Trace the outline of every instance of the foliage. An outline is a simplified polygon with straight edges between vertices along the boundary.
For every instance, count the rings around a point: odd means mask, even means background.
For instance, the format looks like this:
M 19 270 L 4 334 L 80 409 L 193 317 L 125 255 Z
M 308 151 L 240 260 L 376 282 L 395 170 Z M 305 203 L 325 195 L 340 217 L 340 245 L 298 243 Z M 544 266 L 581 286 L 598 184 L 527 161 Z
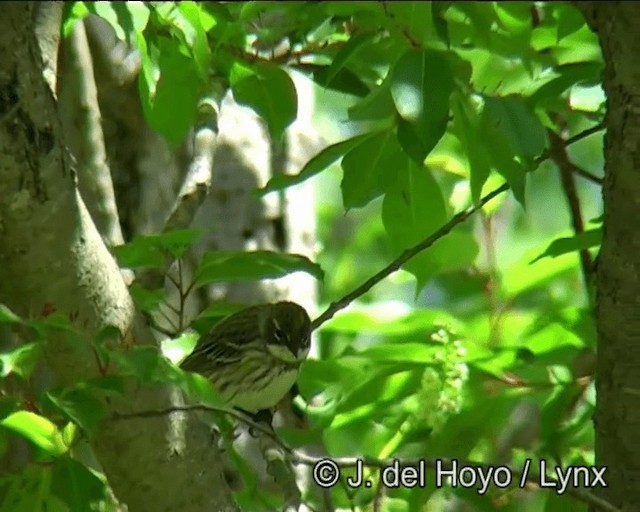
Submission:
M 290 446 L 322 445 L 330 456 L 456 458 L 495 463 L 500 453 L 517 468 L 526 458 L 552 460 L 565 466 L 592 463 L 593 443 L 590 419 L 593 407 L 592 373 L 583 371 L 596 339 L 587 296 L 579 271 L 577 252 L 598 248 L 601 228 L 598 219 L 583 233 L 567 233 L 570 220 L 555 168 L 547 163 L 549 130 L 568 138 L 602 121 L 603 100 L 599 86 L 602 59 L 594 36 L 573 6 L 556 3 L 296 2 L 193 3 L 77 2 L 66 5 L 63 34 L 89 12 L 105 18 L 142 56 L 139 90 L 148 123 L 172 142 L 180 141 L 194 121 L 197 101 L 204 95 L 219 99 L 227 89 L 264 119 L 272 138 L 279 139 L 297 114 L 297 94 L 287 70 L 299 71 L 341 100 L 330 106 L 332 116 L 346 116 L 350 132 L 323 150 L 293 176 L 275 176 L 259 194 L 279 191 L 320 176 L 321 196 L 329 198 L 320 207 L 320 233 L 325 249 L 319 264 L 299 256 L 270 253 L 209 253 L 191 283 L 180 283 L 181 293 L 211 282 L 273 278 L 300 270 L 323 279 L 322 299 L 328 304 L 343 296 L 405 250 L 432 234 L 458 211 L 477 203 L 483 194 L 507 182 L 517 203 L 501 197 L 404 265 L 403 269 L 321 327 L 318 340 L 320 358 L 304 363 L 296 402 L 310 420 L 306 430 L 280 429 L 279 436 Z M 0 400 L 0 449 L 5 449 L 10 435 L 20 435 L 34 446 L 39 460 L 52 462 L 3 479 L 2 510 L 20 510 L 35 506 L 58 510 L 80 510 L 105 498 L 102 476 L 74 459 L 72 447 L 104 420 L 99 397 L 121 392 L 122 378 L 134 378 L 147 385 L 172 382 L 210 404 L 220 405 L 205 380 L 182 373 L 156 350 L 116 348 L 97 340 L 80 340 L 67 323 L 55 317 L 28 323 L 2 308 L 0 318 L 24 343 L 0 356 L 2 379 L 17 381 L 21 394 L 3 394 Z M 385 489 L 385 510 L 439 510 L 454 497 L 465 500 L 476 510 L 579 510 L 572 497 L 543 493 L 527 504 L 520 493 L 493 488 L 487 494 L 430 483 L 424 488 Z M 74 346 L 90 346 L 100 376 L 31 398 L 28 380 L 49 329 L 66 329 Z M 140 238 L 114 251 L 121 265 L 135 269 L 161 268 L 181 258 L 198 233 L 185 231 Z M 332 487 L 331 499 L 336 508 L 365 509 L 375 501 L 379 475 L 370 469 L 371 488 Z M 246 501 L 257 480 L 253 470 L 229 447 L 247 484 L 238 499 L 252 509 L 275 507 L 279 498 L 261 492 L 259 501 Z M 588 161 L 589 149 L 600 141 L 595 135 L 565 149 L 577 165 L 597 174 L 600 162 Z M 524 402 L 533 404 L 525 421 L 536 427 L 505 448 L 504 439 L 514 431 L 514 414 Z M 578 184 L 585 217 L 600 215 L 599 193 L 592 182 Z M 131 290 L 140 310 L 153 311 L 163 300 L 163 291 L 138 288 Z M 190 350 L 195 340 L 178 334 L 164 348 L 174 362 Z M 216 305 L 193 324 L 198 329 L 232 310 L 234 305 Z M 317 509 L 325 498 L 312 486 L 303 499 Z M 340 188 L 332 181 L 331 166 L 339 160 L 343 174 Z

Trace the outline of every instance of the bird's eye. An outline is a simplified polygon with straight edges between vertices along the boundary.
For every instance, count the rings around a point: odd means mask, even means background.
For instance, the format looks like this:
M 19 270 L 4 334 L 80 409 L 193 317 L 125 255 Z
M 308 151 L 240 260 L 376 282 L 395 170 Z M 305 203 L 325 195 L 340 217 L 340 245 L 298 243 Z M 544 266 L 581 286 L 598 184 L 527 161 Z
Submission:
M 284 338 L 284 334 L 277 320 L 273 318 L 273 323 L 274 329 L 273 334 L 276 340 L 277 341 L 281 342 Z

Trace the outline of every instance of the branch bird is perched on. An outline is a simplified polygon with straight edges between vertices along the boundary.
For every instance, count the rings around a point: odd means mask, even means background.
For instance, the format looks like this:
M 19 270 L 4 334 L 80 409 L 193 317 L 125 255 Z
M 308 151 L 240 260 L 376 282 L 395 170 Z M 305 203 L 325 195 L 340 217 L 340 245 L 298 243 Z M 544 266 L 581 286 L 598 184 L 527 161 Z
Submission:
M 296 381 L 300 365 L 309 352 L 311 328 L 309 316 L 303 307 L 291 302 L 279 302 L 250 307 L 223 319 L 208 333 L 200 338 L 194 350 L 181 364 L 182 369 L 202 374 L 211 381 L 220 395 L 229 405 L 253 413 L 274 407 L 286 394 Z

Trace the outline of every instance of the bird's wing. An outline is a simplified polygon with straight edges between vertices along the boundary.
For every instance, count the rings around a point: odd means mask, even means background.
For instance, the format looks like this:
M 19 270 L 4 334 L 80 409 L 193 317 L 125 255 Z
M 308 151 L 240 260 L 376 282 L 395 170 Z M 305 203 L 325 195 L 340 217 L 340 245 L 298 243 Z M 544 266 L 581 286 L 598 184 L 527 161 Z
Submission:
M 253 307 L 242 311 L 226 318 L 214 326 L 211 332 L 201 337 L 194 350 L 181 364 L 181 368 L 189 371 L 200 372 L 204 370 L 210 370 L 212 366 L 219 367 L 236 363 L 242 358 L 242 350 L 260 337 L 258 318 L 260 312 L 259 307 Z

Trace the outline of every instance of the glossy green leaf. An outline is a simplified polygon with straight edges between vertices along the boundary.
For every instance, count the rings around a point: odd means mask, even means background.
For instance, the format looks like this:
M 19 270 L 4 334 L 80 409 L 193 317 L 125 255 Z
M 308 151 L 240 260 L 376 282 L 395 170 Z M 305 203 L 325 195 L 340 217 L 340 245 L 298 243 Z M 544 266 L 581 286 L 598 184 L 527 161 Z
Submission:
M 333 72 L 330 82 L 328 78 L 330 70 L 330 66 L 312 66 L 312 78 L 314 82 L 323 87 L 347 94 L 359 97 L 365 97 L 370 91 L 369 86 L 363 81 L 359 75 L 346 68 L 342 68 Z M 302 68 L 303 70 L 308 69 L 308 66 L 296 66 Z
M 175 363 L 181 360 L 193 351 L 199 337 L 197 333 L 188 332 L 181 335 L 176 338 L 171 338 L 163 340 L 161 344 L 161 348 L 163 355 Z
M 415 392 L 420 382 L 422 370 L 418 368 L 413 370 L 404 370 L 402 371 L 382 369 L 374 373 L 369 375 L 365 382 L 360 382 L 355 384 L 354 388 L 344 399 L 339 405 L 336 412 L 341 413 L 354 410 L 359 407 L 371 404 L 375 402 L 382 403 L 390 401 L 395 402 L 405 397 L 409 394 Z M 336 422 L 343 424 L 346 418 L 341 418 L 336 415 Z M 337 426 L 335 422 L 332 426 Z
M 545 251 L 530 262 L 534 263 L 543 258 L 548 257 L 554 258 L 561 255 L 590 248 L 599 246 L 602 239 L 602 229 L 593 229 L 576 235 L 572 237 L 559 238 L 553 241 Z
M 425 365 L 434 363 L 434 357 L 439 347 L 431 344 L 416 342 L 390 343 L 381 343 L 374 346 L 359 353 L 362 356 L 374 361 L 390 363 L 394 362 L 399 363 L 407 363 Z
M 391 77 L 390 75 L 377 87 L 361 100 L 357 103 L 348 109 L 349 118 L 354 121 L 365 121 L 386 119 L 394 116 L 396 112 L 390 89 Z
M 114 247 L 113 251 L 120 266 L 133 269 L 142 268 L 161 268 L 166 262 L 167 257 L 178 258 L 182 256 L 188 248 L 192 246 L 202 233 L 198 229 L 186 229 L 173 231 L 156 235 L 139 236 L 124 245 Z
M 206 25 L 208 18 L 203 8 L 200 3 L 189 1 L 182 1 L 177 4 L 177 8 L 184 17 L 184 21 L 181 25 L 186 36 L 194 58 L 200 76 L 205 80 L 209 71 L 211 56 L 211 52 L 206 33 Z
M 435 33 L 433 25 L 432 6 L 429 2 L 413 1 L 415 2 L 393 2 L 385 5 L 385 12 L 387 16 L 392 17 L 393 21 L 390 25 L 391 30 L 396 31 L 404 37 L 420 45 L 429 40 L 434 38 Z
M 0 421 L 0 425 L 18 434 L 34 444 L 48 454 L 54 456 L 59 456 L 67 451 L 68 447 L 64 445 L 61 434 L 56 425 L 48 419 L 44 417 L 29 411 L 18 411 L 11 414 Z
M 533 168 L 535 159 L 544 151 L 547 143 L 546 135 L 542 124 L 534 113 L 530 111 L 522 99 L 515 97 L 496 98 L 492 97 L 485 97 L 485 103 L 481 118 L 480 129 L 482 133 L 492 160 L 492 167 L 506 179 L 518 200 L 524 204 L 525 172 Z
M 48 398 L 70 419 L 78 425 L 88 434 L 93 434 L 97 429 L 105 414 L 103 399 L 95 390 L 86 385 L 80 383 L 72 388 L 62 390 L 58 392 L 51 392 L 47 393 Z
M 575 85 L 585 83 L 589 84 L 594 83 L 598 83 L 602 70 L 602 65 L 599 63 L 587 62 L 582 63 L 572 63 L 556 68 L 558 76 L 545 83 L 535 90 L 528 98 L 527 103 L 534 107 L 541 105 L 545 105 L 549 102 L 563 100 L 563 93 Z
M 232 85 L 234 97 L 237 102 L 250 107 L 264 119 L 274 140 L 280 140 L 285 130 L 296 118 L 298 106 L 295 87 L 289 75 L 277 66 L 264 64 L 256 66 L 254 75 L 245 78 Z
M 20 376 L 24 379 L 28 379 L 36 365 L 40 356 L 42 347 L 41 343 L 28 343 L 20 346 L 8 353 L 0 354 L 0 377 L 4 378 L 13 373 Z
M 146 88 L 141 89 L 145 94 L 142 102 L 145 115 L 151 127 L 166 137 L 171 143 L 176 144 L 182 141 L 188 130 L 194 123 L 197 105 L 200 95 L 203 83 L 194 60 L 183 54 L 175 40 L 162 37 L 158 37 L 153 44 L 156 48 L 150 51 L 158 53 L 157 68 L 157 81 L 153 72 L 153 82 L 149 84 L 145 82 Z
M 488 131 L 488 135 L 509 144 L 513 154 L 526 162 L 530 162 L 542 153 L 546 146 L 547 141 L 543 126 L 535 114 L 529 109 L 524 101 L 520 98 L 512 96 L 503 98 L 489 97 L 484 98 L 485 103 L 483 111 L 483 128 Z
M 464 98 L 456 97 L 453 102 L 452 107 L 454 114 L 454 127 L 459 137 L 466 154 L 469 165 L 470 182 L 472 198 L 476 204 L 479 201 L 483 187 L 487 180 L 490 174 L 490 168 L 489 155 L 481 137 L 481 133 L 478 128 L 479 120 L 474 112 L 464 104 Z
M 157 309 L 161 303 L 165 300 L 166 296 L 164 289 L 149 290 L 145 288 L 138 283 L 133 283 L 129 290 L 137 308 L 142 311 L 153 311 Z
M 344 176 L 341 185 L 344 206 L 346 210 L 364 206 L 374 199 L 382 194 L 394 183 L 397 173 L 397 165 L 404 157 L 402 150 L 393 132 L 389 130 L 369 138 L 347 153 L 341 162 Z
M 393 69 L 390 90 L 397 111 L 403 122 L 399 121 L 398 139 L 404 149 L 417 163 L 421 164 L 443 135 L 446 129 L 449 116 L 449 98 L 453 89 L 453 76 L 447 60 L 442 53 L 429 50 L 420 51 L 410 50 L 399 59 Z
M 216 251 L 206 253 L 195 275 L 196 284 L 201 285 L 216 282 L 241 281 L 278 278 L 294 272 L 301 271 L 307 273 L 322 281 L 324 273 L 319 265 L 300 255 L 266 251 L 244 252 L 240 251 Z
M 325 78 L 327 86 L 331 83 L 338 73 L 341 70 L 346 66 L 350 59 L 358 50 L 361 46 L 371 40 L 372 36 L 369 34 L 361 34 L 353 37 L 338 51 L 328 69 L 327 69 Z
M 144 383 L 168 382 L 179 381 L 181 377 L 182 372 L 167 360 L 155 346 L 136 346 L 124 351 L 111 352 L 109 355 L 111 361 L 126 375 L 132 375 Z
M 298 174 L 292 175 L 277 175 L 271 178 L 265 187 L 259 190 L 260 195 L 275 191 L 282 190 L 289 187 L 303 182 L 326 169 L 350 151 L 355 148 L 374 135 L 375 131 L 358 135 L 354 137 L 328 146 L 309 160 Z
M 418 167 L 415 162 L 405 157 L 404 162 L 398 161 L 399 179 L 396 185 L 385 195 L 382 212 L 383 222 L 393 248 L 398 253 L 415 245 L 423 240 L 448 221 L 448 215 L 442 194 L 432 175 L 427 169 Z M 431 247 L 413 257 L 402 267 L 416 276 L 417 282 L 417 291 L 422 289 L 430 277 L 439 273 L 459 269 L 469 265 L 474 261 L 478 250 L 475 241 L 470 233 L 460 230 L 455 230 L 448 235 L 440 239 Z
M 6 306 L 4 304 L 0 304 L 0 324 L 18 324 L 23 323 L 23 320 Z

